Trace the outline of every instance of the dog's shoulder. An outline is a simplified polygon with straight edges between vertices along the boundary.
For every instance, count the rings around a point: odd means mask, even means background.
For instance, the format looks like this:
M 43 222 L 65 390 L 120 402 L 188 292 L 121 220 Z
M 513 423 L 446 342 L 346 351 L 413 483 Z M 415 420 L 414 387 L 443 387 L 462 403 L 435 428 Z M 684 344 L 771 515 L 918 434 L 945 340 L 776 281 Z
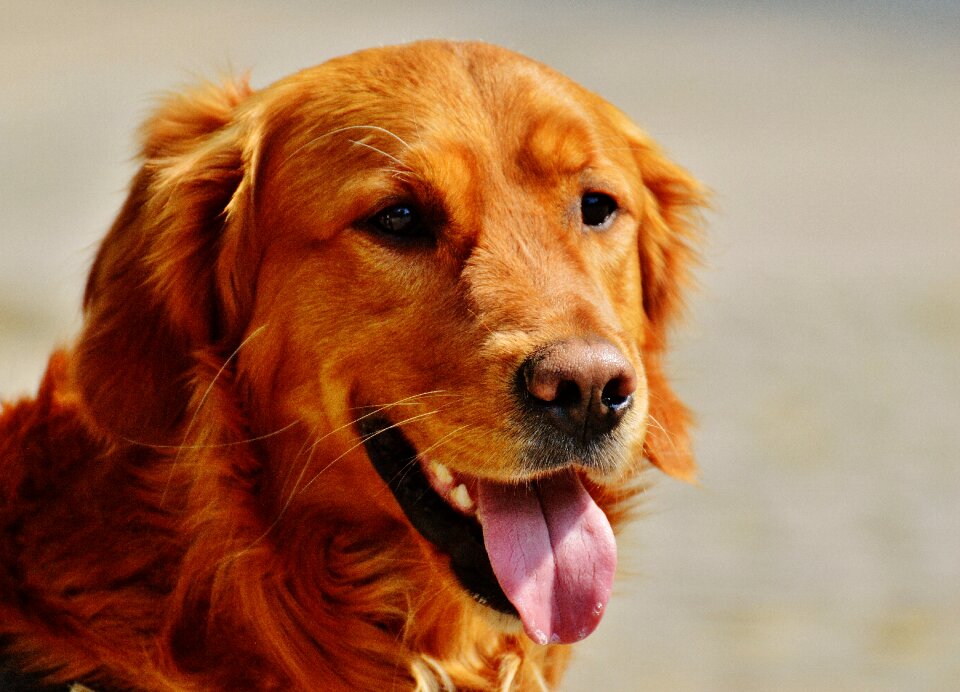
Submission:
M 8 510 L 19 502 L 43 493 L 45 483 L 63 483 L 62 473 L 79 459 L 88 458 L 96 454 L 101 446 L 84 421 L 79 400 L 69 382 L 69 354 L 61 350 L 52 355 L 36 397 L 5 403 L 0 411 L 0 504 Z

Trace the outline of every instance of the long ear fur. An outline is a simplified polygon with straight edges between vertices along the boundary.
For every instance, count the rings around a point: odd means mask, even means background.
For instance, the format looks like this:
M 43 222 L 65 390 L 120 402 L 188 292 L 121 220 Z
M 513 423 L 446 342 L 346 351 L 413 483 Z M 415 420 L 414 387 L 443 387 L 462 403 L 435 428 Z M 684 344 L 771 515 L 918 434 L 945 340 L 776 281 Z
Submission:
M 695 480 L 696 466 L 692 454 L 688 430 L 690 415 L 669 384 L 662 368 L 669 326 L 682 310 L 682 298 L 690 283 L 689 269 L 696 256 L 694 246 L 700 241 L 699 210 L 705 203 L 705 193 L 700 184 L 680 167 L 668 160 L 648 138 L 639 133 L 633 136 L 633 147 L 647 195 L 639 241 L 643 308 L 647 327 L 642 350 L 650 395 L 648 432 L 645 444 L 645 454 L 649 460 L 667 474 L 688 481 Z
M 669 327 L 682 310 L 682 298 L 690 283 L 689 269 L 696 257 L 695 247 L 701 240 L 699 211 L 706 203 L 706 193 L 702 186 L 682 168 L 669 160 L 649 137 L 618 110 L 609 107 L 608 114 L 630 144 L 644 185 L 643 216 L 639 236 L 642 298 L 645 326 L 641 347 L 649 390 L 649 425 L 644 447 L 645 456 L 656 466 L 671 476 L 690 481 L 696 478 L 696 466 L 692 454 L 688 430 L 690 414 L 671 388 L 662 367 Z
M 235 117 L 237 107 L 251 92 L 244 81 L 219 87 L 209 86 L 169 98 L 143 127 L 143 165 L 133 181 L 127 201 L 100 248 L 89 277 L 84 298 L 85 323 L 73 359 L 73 377 L 80 390 L 90 417 L 104 432 L 139 441 L 164 443 L 175 429 L 189 399 L 192 353 L 221 339 L 236 315 L 238 298 L 231 291 L 239 282 L 223 266 L 222 255 L 236 255 L 238 217 L 245 215 L 245 174 L 251 156 Z

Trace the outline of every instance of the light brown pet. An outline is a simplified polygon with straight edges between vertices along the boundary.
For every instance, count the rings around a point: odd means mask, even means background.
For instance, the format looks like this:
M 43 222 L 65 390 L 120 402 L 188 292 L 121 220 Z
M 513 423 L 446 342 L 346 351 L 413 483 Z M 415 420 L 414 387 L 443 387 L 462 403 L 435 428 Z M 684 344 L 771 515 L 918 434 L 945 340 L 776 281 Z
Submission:
M 616 109 L 554 71 L 511 52 L 478 43 L 426 42 L 361 52 L 309 69 L 255 93 L 241 82 L 171 96 L 143 128 L 143 163 L 120 215 L 101 246 L 86 287 L 84 328 L 74 346 L 53 356 L 37 398 L 5 406 L 0 422 L 0 633 L 7 679 L 25 680 L 33 671 L 100 690 L 240 690 L 541 689 L 556 685 L 573 644 L 594 630 L 608 604 L 616 562 L 615 534 L 625 517 L 646 460 L 676 478 L 693 477 L 685 410 L 667 384 L 662 368 L 666 328 L 678 309 L 696 236 L 700 187 Z

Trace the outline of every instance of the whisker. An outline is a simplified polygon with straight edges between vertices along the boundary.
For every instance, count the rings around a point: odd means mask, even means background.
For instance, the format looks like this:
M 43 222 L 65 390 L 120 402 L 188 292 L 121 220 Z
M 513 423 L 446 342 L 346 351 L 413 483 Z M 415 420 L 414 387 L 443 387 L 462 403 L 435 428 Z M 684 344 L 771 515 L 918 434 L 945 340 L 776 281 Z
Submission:
M 477 319 L 478 324 L 488 331 L 491 335 L 495 335 L 494 330 L 482 319 L 472 310 L 470 308 L 466 308 L 469 313 L 475 318 Z
M 242 551 L 235 557 L 237 557 L 250 550 L 262 541 L 278 526 L 286 511 L 292 502 L 297 488 L 302 480 L 317 448 L 317 443 L 323 436 L 309 446 L 309 451 L 296 481 L 283 506 L 280 510 L 272 523 L 265 529 L 263 533 L 254 540 Z M 295 462 L 308 447 L 310 436 L 308 436 L 294 458 Z M 286 479 L 284 482 L 284 490 L 286 486 Z
M 391 403 L 379 405 L 367 415 L 373 415 L 387 409 L 398 406 L 420 405 L 415 400 L 419 398 L 430 396 L 443 396 L 457 398 L 462 398 L 461 394 L 445 391 L 447 390 L 432 390 L 408 396 Z M 359 406 L 346 409 L 352 411 L 369 410 L 371 406 Z M 368 416 L 363 416 L 346 425 L 351 425 Z
M 168 450 L 179 449 L 186 450 L 215 449 L 241 445 L 259 441 L 273 437 L 283 433 L 300 423 L 303 419 L 297 419 L 285 426 L 272 432 L 255 437 L 229 442 L 210 444 L 188 445 L 168 445 L 147 443 L 127 438 L 122 438 L 125 442 L 136 445 L 158 450 Z
M 423 458 L 426 454 L 447 442 L 454 436 L 465 429 L 472 426 L 468 424 L 464 424 L 447 433 L 426 448 L 418 451 L 417 456 L 405 464 L 384 488 L 382 488 L 378 491 L 378 495 L 388 489 L 390 484 L 398 480 L 402 480 L 405 475 L 412 467 L 416 465 L 418 458 Z
M 396 157 L 378 148 L 359 140 L 349 140 L 352 144 L 364 147 L 380 154 L 391 160 L 400 166 L 404 166 L 403 162 Z M 392 171 L 396 173 L 398 171 Z
M 416 110 L 414 107 L 410 107 L 413 112 L 411 119 L 413 123 L 418 142 L 422 146 L 424 145 L 422 134 L 420 129 L 419 122 L 416 116 Z
M 317 438 L 310 446 L 310 451 L 292 490 L 281 511 L 281 517 L 289 505 L 300 484 L 318 445 L 326 438 L 354 425 L 359 422 L 388 408 L 404 405 L 414 405 L 419 404 L 415 400 L 428 395 L 441 394 L 444 390 L 434 390 L 409 396 L 392 403 L 383 405 L 338 427 Z M 370 407 L 355 407 L 347 410 L 355 411 L 364 410 Z M 295 458 L 299 457 L 309 442 L 305 441 L 303 446 Z
M 303 487 L 299 487 L 317 447 L 321 441 L 336 431 L 331 431 L 320 437 L 310 445 L 310 451 L 306 461 L 301 468 L 301 472 L 286 500 L 277 515 L 275 519 L 262 535 L 252 542 L 247 548 L 251 548 L 261 541 L 278 525 L 295 498 L 305 492 L 311 485 L 317 481 L 322 474 L 343 458 L 372 438 L 391 429 L 438 413 L 439 409 L 410 417 L 361 438 L 361 440 L 353 445 L 329 462 L 308 481 Z M 363 416 L 350 423 L 340 426 L 338 431 L 378 412 L 374 411 Z
M 374 436 L 391 428 L 408 423 L 414 420 L 438 413 L 438 409 L 407 418 L 384 429 L 363 438 L 325 466 L 305 485 L 301 488 L 301 483 L 320 443 L 328 437 L 365 419 L 392 407 L 418 405 L 417 399 L 429 396 L 454 396 L 441 390 L 432 390 L 408 396 L 391 403 L 380 406 L 318 437 L 311 443 L 308 435 L 294 459 L 295 460 L 309 447 L 309 451 L 296 480 L 277 516 L 267 529 L 246 548 L 252 548 L 265 538 L 279 523 L 297 495 L 302 494 L 325 471 L 338 461 Z M 349 411 L 365 410 L 370 407 L 354 407 Z
M 464 424 L 447 433 L 425 449 L 419 451 L 418 454 L 423 455 L 433 450 L 448 441 L 452 437 L 458 433 L 469 427 L 473 427 L 469 424 Z
M 367 129 L 376 131 L 391 137 L 400 143 L 407 149 L 412 151 L 413 147 L 409 143 L 393 132 L 380 126 L 370 125 L 356 125 L 343 128 L 340 130 L 357 129 Z
M 369 417 L 374 416 L 389 408 L 400 406 L 411 406 L 420 404 L 415 399 L 429 395 L 442 393 L 442 389 L 409 396 L 392 403 L 379 406 L 358 417 L 351 420 L 327 432 L 312 443 L 312 447 L 316 447 L 324 439 L 354 425 L 359 422 Z M 353 407 L 346 410 L 350 411 L 362 411 L 371 408 L 363 405 L 363 407 Z
M 179 447 L 171 467 L 160 501 L 159 506 L 163 507 L 174 475 L 178 467 L 183 449 L 187 448 L 185 444 L 202 409 L 214 386 L 227 367 L 240 351 L 245 346 L 255 337 L 259 335 L 268 325 L 263 324 L 248 335 L 236 348 L 225 361 L 207 387 L 196 407 L 190 421 L 185 429 L 183 438 L 184 442 Z
M 385 428 L 376 431 L 364 437 L 322 468 L 314 477 L 297 492 L 297 494 L 302 494 L 327 470 L 346 455 L 364 444 L 369 440 L 383 433 L 411 422 L 437 414 L 440 410 L 434 410 L 409 417 L 404 420 L 393 423 Z
M 675 455 L 679 455 L 680 450 L 679 450 L 674 441 L 674 437 L 653 415 L 648 412 L 647 417 L 654 425 L 658 429 L 663 433 L 671 447 Z
M 318 427 L 314 427 L 310 434 L 305 437 L 301 446 L 293 458 L 286 473 L 280 490 L 281 496 L 286 494 L 286 488 L 295 468 L 295 464 L 306 451 L 308 456 L 301 467 L 300 473 L 294 483 L 294 490 L 297 487 L 308 467 L 313 454 L 317 447 L 315 441 L 311 444 L 311 440 L 318 432 Z
M 402 144 L 407 150 L 413 150 L 411 146 L 399 136 L 387 129 L 379 126 L 371 125 L 351 125 L 338 128 L 312 138 L 296 149 L 281 162 L 280 166 L 282 167 L 303 150 L 325 139 L 334 135 L 356 130 L 370 130 L 382 133 L 394 139 Z

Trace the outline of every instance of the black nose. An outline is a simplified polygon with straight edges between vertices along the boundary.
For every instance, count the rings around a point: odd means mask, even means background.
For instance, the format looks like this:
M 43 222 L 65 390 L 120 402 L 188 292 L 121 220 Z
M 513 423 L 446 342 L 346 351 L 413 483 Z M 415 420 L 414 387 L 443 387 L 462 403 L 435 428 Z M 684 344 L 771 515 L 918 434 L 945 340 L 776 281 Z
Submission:
M 609 342 L 598 337 L 570 338 L 552 343 L 534 353 L 520 366 L 519 379 L 526 394 L 524 398 L 531 413 L 542 418 L 565 435 L 581 442 L 589 442 L 613 430 L 622 419 L 632 403 L 632 397 L 637 387 L 637 376 L 635 370 L 619 349 Z

